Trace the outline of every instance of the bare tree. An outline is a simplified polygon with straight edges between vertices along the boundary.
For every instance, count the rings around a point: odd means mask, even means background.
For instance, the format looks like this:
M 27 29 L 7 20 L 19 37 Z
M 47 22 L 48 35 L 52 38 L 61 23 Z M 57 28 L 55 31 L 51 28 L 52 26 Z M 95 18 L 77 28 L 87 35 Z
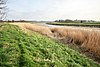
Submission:
M 6 12 L 7 8 L 6 9 L 7 5 L 6 7 L 7 0 L 0 0 L 0 21 L 4 20 L 6 17 L 6 13 L 7 11 Z

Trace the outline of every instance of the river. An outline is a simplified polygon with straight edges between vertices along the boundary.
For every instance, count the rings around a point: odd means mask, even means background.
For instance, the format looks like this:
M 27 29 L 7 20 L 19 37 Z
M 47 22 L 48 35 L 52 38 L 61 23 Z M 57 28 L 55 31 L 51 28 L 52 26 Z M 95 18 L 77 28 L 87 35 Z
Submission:
M 48 28 L 59 27 L 63 27 L 68 28 L 75 29 L 88 30 L 92 30 L 99 31 L 100 33 L 100 28 L 91 27 L 87 27 L 75 26 L 66 26 L 54 25 L 50 25 L 45 23 L 47 22 L 41 22 L 37 23 L 34 23 L 42 26 L 50 27 Z

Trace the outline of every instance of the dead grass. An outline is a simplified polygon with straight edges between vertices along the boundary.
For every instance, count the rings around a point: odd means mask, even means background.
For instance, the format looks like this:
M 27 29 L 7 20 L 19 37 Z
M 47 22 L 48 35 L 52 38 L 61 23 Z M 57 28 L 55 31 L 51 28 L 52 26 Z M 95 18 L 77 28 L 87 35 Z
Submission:
M 18 25 L 24 32 L 28 32 L 26 31 L 29 30 L 40 33 L 44 35 L 51 36 L 52 34 L 51 30 L 47 27 L 41 26 L 36 24 L 26 23 L 9 23 L 11 24 Z
M 56 33 L 56 36 L 59 40 L 59 36 L 61 39 L 61 36 L 63 40 L 63 38 L 67 40 L 64 40 L 68 42 L 66 43 L 71 43 L 75 44 L 80 45 L 80 46 L 85 48 L 96 53 L 96 54 L 100 56 L 100 32 L 99 31 L 91 30 L 87 29 L 89 30 L 85 29 L 80 29 L 76 28 L 78 29 L 70 28 L 63 27 L 61 28 L 51 28 L 51 30 L 55 35 Z

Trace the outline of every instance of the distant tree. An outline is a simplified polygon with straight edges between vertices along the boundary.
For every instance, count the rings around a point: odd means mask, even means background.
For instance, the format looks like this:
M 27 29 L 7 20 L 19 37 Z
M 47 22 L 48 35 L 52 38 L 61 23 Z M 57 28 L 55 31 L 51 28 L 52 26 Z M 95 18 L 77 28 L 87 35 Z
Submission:
M 60 22 L 57 20 L 55 20 L 55 22 Z
M 82 20 L 79 22 L 83 23 L 84 22 L 88 22 L 86 20 Z
M 55 22 L 64 22 L 64 20 L 55 20 Z
M 0 21 L 3 21 L 6 17 L 7 10 L 6 12 L 7 7 L 6 9 L 7 5 L 6 7 L 7 0 L 0 0 Z
M 82 19 L 80 22 L 83 23 Z
M 66 18 L 65 22 L 73 22 L 73 20 L 67 19 Z

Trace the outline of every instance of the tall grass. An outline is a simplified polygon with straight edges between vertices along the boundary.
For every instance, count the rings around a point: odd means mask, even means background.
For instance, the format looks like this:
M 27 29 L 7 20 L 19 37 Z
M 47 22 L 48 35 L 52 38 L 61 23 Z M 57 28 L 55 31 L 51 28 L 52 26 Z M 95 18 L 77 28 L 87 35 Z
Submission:
M 21 29 L 25 31 L 26 30 L 28 29 L 29 30 L 40 33 L 44 35 L 51 36 L 49 35 L 53 35 L 52 34 L 51 30 L 47 27 L 41 26 L 36 24 L 26 23 L 12 23 L 10 24 L 18 25 Z
M 100 32 L 95 30 L 87 29 L 83 29 L 75 28 L 77 29 L 71 28 L 61 27 L 63 28 L 51 28 L 51 30 L 56 36 L 58 39 L 60 37 L 61 39 L 61 36 L 63 40 L 63 38 L 67 40 L 64 41 L 68 41 L 66 42 L 76 44 L 78 45 L 82 45 L 80 46 L 83 47 L 89 50 L 94 52 L 98 55 L 100 56 Z

